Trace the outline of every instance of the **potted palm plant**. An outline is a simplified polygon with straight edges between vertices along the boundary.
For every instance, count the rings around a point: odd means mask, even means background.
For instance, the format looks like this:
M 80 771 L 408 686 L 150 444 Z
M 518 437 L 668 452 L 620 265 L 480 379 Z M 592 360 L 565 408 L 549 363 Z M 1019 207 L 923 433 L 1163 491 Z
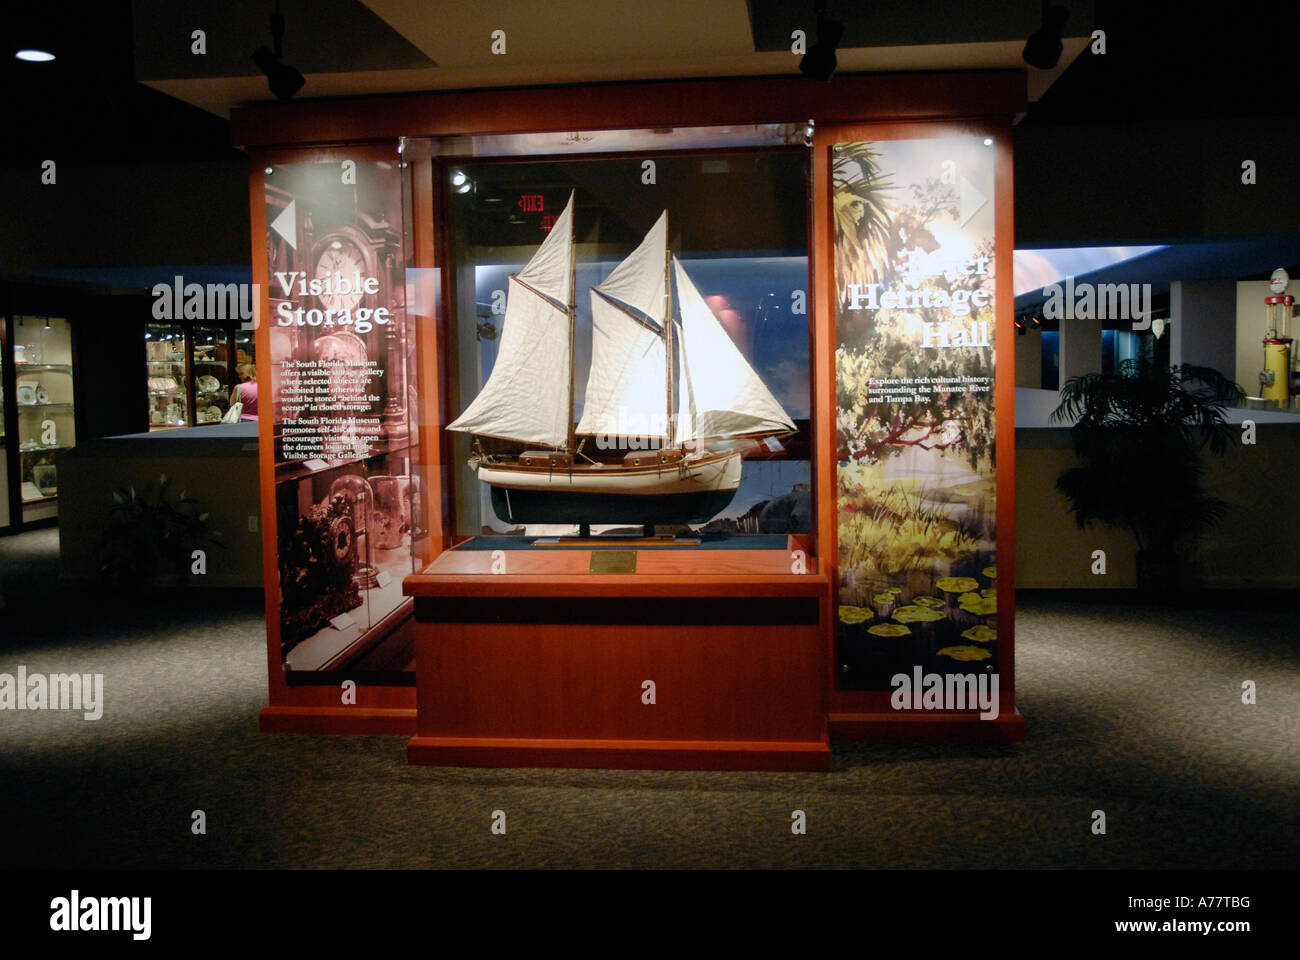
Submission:
M 165 474 L 160 476 L 156 491 L 130 486 L 113 490 L 113 503 L 97 548 L 101 575 L 115 585 L 145 588 L 152 586 L 177 586 L 183 584 L 190 570 L 193 551 L 210 546 L 225 547 L 223 535 L 209 527 L 209 516 L 200 501 L 182 492 L 174 502 L 169 495 L 172 480 Z
M 1093 373 L 1069 379 L 1061 391 L 1061 402 L 1052 415 L 1053 422 L 1073 422 L 1070 435 L 1080 463 L 1062 472 L 1055 485 L 1068 499 L 1080 529 L 1095 521 L 1132 532 L 1137 542 L 1137 581 L 1139 589 L 1151 592 L 1177 586 L 1178 550 L 1190 544 L 1221 518 L 1228 504 L 1207 494 L 1203 487 L 1202 448 L 1220 457 L 1236 437 L 1224 415 L 1225 407 L 1241 403 L 1245 394 L 1236 384 L 1211 368 L 1189 365 L 1166 368 L 1144 357 L 1121 361 L 1112 373 Z

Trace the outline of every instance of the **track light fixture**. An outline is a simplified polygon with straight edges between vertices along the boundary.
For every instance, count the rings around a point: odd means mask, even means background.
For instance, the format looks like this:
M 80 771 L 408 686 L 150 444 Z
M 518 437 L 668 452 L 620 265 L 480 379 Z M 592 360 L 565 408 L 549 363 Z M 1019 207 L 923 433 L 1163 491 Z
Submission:
M 836 50 L 845 30 L 844 24 L 838 21 L 826 19 L 826 0 L 817 0 L 816 6 L 817 28 L 817 35 L 813 46 L 807 50 L 801 60 L 799 68 L 801 73 L 812 79 L 823 81 L 830 81 L 838 65 Z
M 1063 51 L 1062 37 L 1065 24 L 1069 16 L 1068 8 L 1051 5 L 1048 0 L 1042 0 L 1042 23 L 1040 29 L 1029 37 L 1022 52 L 1022 58 L 1030 65 L 1040 69 L 1051 69 L 1056 66 Z
M 252 56 L 253 62 L 267 75 L 269 89 L 279 100 L 290 100 L 305 84 L 305 79 L 298 70 L 282 62 L 282 46 L 285 27 L 285 22 L 280 10 L 280 4 L 277 0 L 275 11 L 271 17 L 271 25 L 274 50 L 269 50 L 264 46 L 257 49 Z

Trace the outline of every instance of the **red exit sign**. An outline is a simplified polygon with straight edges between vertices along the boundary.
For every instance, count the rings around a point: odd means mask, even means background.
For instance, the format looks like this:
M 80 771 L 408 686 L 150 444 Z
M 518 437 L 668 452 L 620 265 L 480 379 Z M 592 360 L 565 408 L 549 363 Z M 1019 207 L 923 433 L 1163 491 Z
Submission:
M 544 211 L 544 196 L 541 194 L 522 194 L 518 201 L 517 206 L 525 212 L 537 212 L 539 213 Z
M 544 232 L 549 232 L 553 227 L 558 217 L 557 215 L 544 215 L 541 219 L 541 227 Z

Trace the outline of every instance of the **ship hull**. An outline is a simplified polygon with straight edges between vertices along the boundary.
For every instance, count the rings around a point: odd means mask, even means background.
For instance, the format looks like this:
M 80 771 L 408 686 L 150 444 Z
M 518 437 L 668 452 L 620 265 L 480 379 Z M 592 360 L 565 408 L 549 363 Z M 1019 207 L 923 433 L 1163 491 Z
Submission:
M 571 523 L 603 524 L 608 523 L 664 525 L 707 522 L 729 505 L 739 485 L 742 461 L 738 453 L 683 464 L 629 470 L 619 467 L 580 467 L 569 470 L 525 470 L 505 465 L 479 466 L 479 478 L 489 486 L 494 513 L 503 521 L 514 524 Z

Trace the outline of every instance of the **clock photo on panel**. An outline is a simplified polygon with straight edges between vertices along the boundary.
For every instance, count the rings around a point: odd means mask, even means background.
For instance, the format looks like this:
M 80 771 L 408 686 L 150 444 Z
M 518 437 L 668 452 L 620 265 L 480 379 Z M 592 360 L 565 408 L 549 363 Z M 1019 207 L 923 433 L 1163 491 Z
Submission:
M 349 310 L 368 305 L 363 302 L 365 295 L 357 286 L 358 275 L 363 284 L 366 279 L 377 276 L 374 248 L 362 232 L 352 227 L 342 227 L 327 234 L 316 246 L 313 274 L 329 292 L 320 293 L 316 298 L 322 309 L 336 311 Z

